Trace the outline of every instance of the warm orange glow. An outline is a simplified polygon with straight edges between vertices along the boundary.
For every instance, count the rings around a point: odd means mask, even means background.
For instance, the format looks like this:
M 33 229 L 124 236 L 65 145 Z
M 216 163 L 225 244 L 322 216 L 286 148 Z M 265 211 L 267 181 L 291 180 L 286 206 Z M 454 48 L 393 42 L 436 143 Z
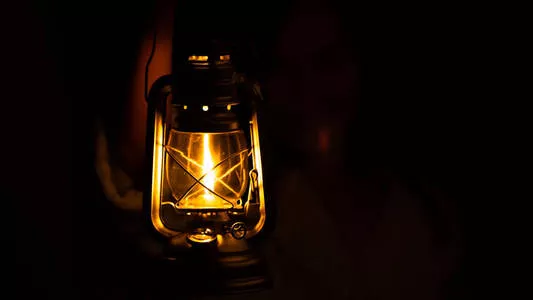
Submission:
M 179 209 L 225 209 L 242 207 L 242 196 L 246 189 L 248 180 L 247 153 L 246 142 L 243 131 L 219 133 L 191 133 L 171 130 L 166 148 L 168 152 L 165 178 L 172 192 L 171 196 L 177 203 L 167 202 Z
M 184 105 L 183 108 L 185 110 L 187 110 L 188 106 L 186 105 Z
M 194 160 L 186 157 L 186 160 L 196 167 L 200 167 L 203 174 L 203 178 L 201 181 L 203 187 L 195 192 L 191 193 L 186 199 L 186 206 L 189 206 L 193 208 L 228 208 L 229 204 L 213 194 L 216 189 L 215 183 L 223 185 L 226 190 L 230 191 L 233 195 L 238 197 L 239 193 L 222 180 L 237 168 L 240 164 L 235 165 L 224 172 L 221 176 L 217 176 L 215 169 L 215 159 L 212 147 L 210 143 L 211 134 L 205 132 L 202 136 L 202 144 L 203 151 L 201 164 Z
M 250 121 L 252 154 L 249 152 L 243 131 L 238 131 L 219 133 L 194 133 L 170 130 L 168 139 L 164 138 L 165 127 L 162 116 L 157 112 L 155 118 L 155 126 L 153 168 L 152 179 L 151 206 L 152 224 L 161 234 L 171 237 L 180 235 L 181 229 L 177 231 L 166 227 L 163 223 L 161 214 L 163 206 L 171 205 L 178 209 L 206 209 L 203 216 L 215 216 L 214 210 L 221 209 L 242 208 L 245 203 L 241 197 L 247 188 L 251 188 L 257 197 L 254 205 L 259 205 L 259 220 L 246 234 L 247 238 L 254 236 L 262 229 L 266 217 L 264 200 L 261 155 L 259 151 L 259 139 L 256 113 Z M 214 232 L 200 231 L 187 233 L 188 240 L 197 243 L 207 243 L 216 239 Z M 249 154 L 252 158 L 254 167 L 257 172 L 257 180 L 249 186 L 248 181 L 249 176 L 248 161 Z M 186 211 L 186 215 L 190 216 L 195 213 Z M 169 188 L 163 188 L 165 183 Z
M 222 55 L 218 58 L 222 61 L 226 61 L 230 60 L 230 55 Z
M 202 61 L 204 62 L 208 60 L 208 56 L 202 56 L 192 55 L 188 57 L 188 60 L 191 61 Z
M 231 109 L 231 105 L 227 105 L 227 107 L 226 107 L 229 112 Z

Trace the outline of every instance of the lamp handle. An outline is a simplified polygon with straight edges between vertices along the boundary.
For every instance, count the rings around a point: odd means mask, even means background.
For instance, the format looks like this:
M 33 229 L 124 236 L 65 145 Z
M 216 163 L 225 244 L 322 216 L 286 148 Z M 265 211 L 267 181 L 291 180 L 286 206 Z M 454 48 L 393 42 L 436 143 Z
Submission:
M 149 105 L 155 103 L 161 103 L 161 101 L 165 100 L 167 96 L 171 93 L 172 89 L 172 76 L 167 74 L 160 77 L 153 83 L 146 99 Z

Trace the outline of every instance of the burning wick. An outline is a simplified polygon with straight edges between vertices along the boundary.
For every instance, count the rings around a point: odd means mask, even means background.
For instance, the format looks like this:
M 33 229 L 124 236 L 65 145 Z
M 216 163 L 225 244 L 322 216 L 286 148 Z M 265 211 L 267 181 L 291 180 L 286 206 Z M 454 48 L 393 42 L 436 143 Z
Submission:
M 213 200 L 214 198 L 209 190 L 214 190 L 215 178 L 215 174 L 213 170 L 214 165 L 210 150 L 209 134 L 205 133 L 203 136 L 203 146 L 204 150 L 203 157 L 203 170 L 204 174 L 206 174 L 203 181 L 206 188 L 205 190 L 204 197 L 206 200 Z

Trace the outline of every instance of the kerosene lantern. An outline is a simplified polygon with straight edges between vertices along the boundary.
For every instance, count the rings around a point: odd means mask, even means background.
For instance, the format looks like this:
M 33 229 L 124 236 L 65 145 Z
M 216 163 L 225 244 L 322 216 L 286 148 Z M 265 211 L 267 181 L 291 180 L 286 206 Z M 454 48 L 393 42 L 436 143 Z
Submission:
M 262 170 L 257 107 L 262 98 L 258 85 L 249 80 L 235 69 L 231 44 L 222 40 L 197 36 L 175 46 L 173 52 L 173 74 L 160 77 L 152 86 L 148 96 L 147 155 L 149 166 L 147 190 L 144 197 L 144 210 L 148 213 L 149 223 L 161 237 L 166 238 L 171 247 L 194 252 L 209 248 L 221 253 L 245 253 L 247 249 L 247 240 L 257 235 L 265 225 L 266 211 Z M 225 263 L 252 263 L 254 259 L 228 255 Z
M 199 45 L 198 50 L 180 59 L 182 69 L 178 74 L 161 77 L 153 85 L 149 95 L 149 118 L 148 125 L 151 130 L 147 138 L 152 165 L 151 172 L 151 190 L 147 195 L 152 224 L 159 233 L 170 238 L 184 237 L 183 243 L 209 243 L 222 238 L 240 239 L 253 237 L 261 230 L 266 218 L 257 112 L 255 106 L 261 95 L 256 85 L 250 85 L 244 76 L 235 72 L 231 59 L 231 54 L 223 50 L 218 41 L 208 41 L 203 45 L 212 49 L 207 50 Z

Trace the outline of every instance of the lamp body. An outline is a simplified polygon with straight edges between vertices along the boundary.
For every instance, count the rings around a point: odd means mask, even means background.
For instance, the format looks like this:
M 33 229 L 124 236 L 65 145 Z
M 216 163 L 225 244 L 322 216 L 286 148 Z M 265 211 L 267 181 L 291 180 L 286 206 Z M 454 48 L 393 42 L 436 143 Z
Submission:
M 258 106 L 262 98 L 257 84 L 248 81 L 245 76 L 235 71 L 231 59 L 231 54 L 217 43 L 209 42 L 207 47 L 199 47 L 198 51 L 175 57 L 174 64 L 180 66 L 172 74 L 159 78 L 151 88 L 148 99 L 147 150 L 147 189 L 144 202 L 150 225 L 160 235 L 168 239 L 175 247 L 189 247 L 199 244 L 216 243 L 220 245 L 228 243 L 228 239 L 235 240 L 249 239 L 258 234 L 263 227 L 266 219 L 266 207 L 264 195 L 258 120 Z

